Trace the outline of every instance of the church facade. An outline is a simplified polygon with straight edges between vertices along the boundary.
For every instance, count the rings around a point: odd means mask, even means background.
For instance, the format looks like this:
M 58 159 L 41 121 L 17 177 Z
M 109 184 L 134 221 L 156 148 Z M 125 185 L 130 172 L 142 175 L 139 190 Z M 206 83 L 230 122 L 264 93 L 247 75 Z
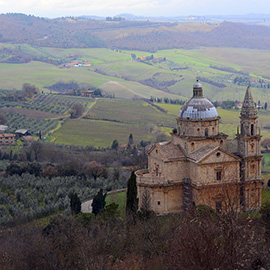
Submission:
M 203 87 L 198 81 L 193 87 L 193 97 L 185 102 L 176 118 L 177 127 L 171 132 L 171 141 L 153 144 L 148 152 L 148 169 L 136 171 L 139 207 L 143 209 L 145 200 L 150 201 L 151 209 L 159 214 L 188 210 L 197 205 L 202 204 L 208 205 L 218 212 L 225 212 L 232 209 L 238 211 L 246 211 L 258 209 L 261 205 L 261 195 L 262 189 L 260 144 L 261 138 L 258 126 L 258 118 L 254 102 L 248 86 L 240 115 L 240 128 L 238 127 L 235 139 L 229 141 L 226 134 L 219 132 L 219 117 L 216 109 L 210 101 L 203 96 Z

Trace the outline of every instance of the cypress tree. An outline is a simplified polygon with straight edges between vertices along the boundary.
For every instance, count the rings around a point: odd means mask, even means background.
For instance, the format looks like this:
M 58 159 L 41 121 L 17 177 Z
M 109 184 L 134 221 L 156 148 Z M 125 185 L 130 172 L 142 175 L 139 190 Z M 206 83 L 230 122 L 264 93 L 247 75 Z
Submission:
M 113 149 L 117 151 L 119 146 L 119 144 L 117 140 L 114 140 L 112 144 L 111 149 Z
M 137 189 L 136 180 L 136 176 L 133 170 L 128 181 L 127 190 L 126 208 L 126 212 L 127 214 L 132 216 L 135 217 L 137 213 L 138 207 Z
M 91 203 L 92 209 L 92 213 L 94 213 L 96 215 L 100 213 L 104 208 L 106 203 L 105 200 L 107 193 L 103 194 L 103 192 L 102 187 L 97 194 L 97 195 L 94 196 L 92 204 Z
M 70 201 L 70 206 L 72 214 L 75 215 L 79 213 L 80 213 L 81 209 L 81 202 L 77 194 L 78 193 L 72 193 L 69 195 Z
M 129 147 L 130 146 L 133 144 L 133 137 L 132 132 L 129 136 L 128 143 Z

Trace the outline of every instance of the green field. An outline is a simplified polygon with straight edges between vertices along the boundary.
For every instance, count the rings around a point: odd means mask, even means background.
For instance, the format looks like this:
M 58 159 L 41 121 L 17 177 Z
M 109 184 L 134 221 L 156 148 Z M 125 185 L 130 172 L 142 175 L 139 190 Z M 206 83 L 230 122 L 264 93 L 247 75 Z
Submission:
M 75 119 L 75 120 L 70 119 L 65 122 L 63 126 L 52 135 L 56 138 L 55 143 L 63 144 L 80 145 L 86 146 L 87 145 L 106 147 L 111 146 L 114 139 L 118 140 L 120 144 L 126 144 L 128 141 L 128 137 L 131 132 L 133 134 L 134 142 L 138 143 L 142 140 L 152 140 L 156 137 L 154 135 L 148 134 L 147 125 L 142 124 L 133 125 L 135 124 L 120 123 L 108 121 L 96 120 L 91 120 L 83 119 L 79 120 Z
M 172 115 L 163 113 L 144 101 L 136 101 L 116 99 L 99 99 L 90 112 L 86 119 L 76 120 L 78 119 L 70 119 L 64 123 L 62 127 L 52 134 L 56 138 L 55 142 L 62 144 L 87 145 L 99 146 L 104 147 L 111 146 L 114 139 L 118 140 L 121 145 L 127 143 L 129 134 L 132 133 L 135 143 L 139 143 L 141 140 L 153 142 L 158 134 L 163 132 L 166 133 L 170 132 L 175 125 L 175 117 Z
M 135 101 L 116 99 L 100 99 L 93 108 L 88 116 L 93 119 L 98 119 L 115 120 L 126 123 L 134 123 L 149 124 L 153 124 L 157 126 L 174 127 L 175 125 L 175 119 L 171 115 L 160 112 L 160 111 L 146 102 L 138 100 L 139 101 L 133 100 Z
M 244 76 L 233 72 L 219 70 L 210 67 L 210 65 L 219 67 L 232 68 L 236 71 L 243 71 L 252 77 L 263 78 L 268 82 L 267 78 L 270 65 L 270 51 L 262 51 L 243 49 L 221 48 L 205 48 L 190 50 L 175 49 L 158 51 L 152 55 L 155 57 L 165 57 L 166 61 L 159 63 L 145 63 L 132 60 L 131 56 L 133 52 L 137 57 L 146 56 L 151 56 L 150 52 L 122 51 L 107 49 L 71 49 L 49 48 L 33 48 L 27 45 L 22 47 L 26 52 L 35 56 L 45 56 L 51 59 L 60 59 L 65 63 L 86 60 L 91 62 L 91 67 L 72 68 L 64 68 L 62 64 L 58 66 L 42 62 L 33 61 L 29 63 L 19 64 L 0 64 L 1 77 L 0 81 L 2 89 L 21 89 L 22 84 L 26 82 L 34 84 L 43 89 L 59 81 L 67 82 L 73 80 L 79 83 L 87 83 L 100 88 L 106 93 L 122 98 L 151 97 L 187 98 L 191 96 L 193 82 L 199 76 L 217 83 L 224 83 L 226 88 L 220 88 L 208 82 L 203 82 L 205 96 L 213 100 L 242 100 L 247 86 L 241 86 L 231 83 L 236 76 Z M 255 101 L 269 102 L 269 92 L 267 88 L 254 88 L 252 90 Z M 152 80 L 153 85 L 142 84 L 142 80 Z M 0 44 L 0 47 L 15 46 L 10 44 Z M 178 70 L 171 70 L 175 67 L 185 68 Z

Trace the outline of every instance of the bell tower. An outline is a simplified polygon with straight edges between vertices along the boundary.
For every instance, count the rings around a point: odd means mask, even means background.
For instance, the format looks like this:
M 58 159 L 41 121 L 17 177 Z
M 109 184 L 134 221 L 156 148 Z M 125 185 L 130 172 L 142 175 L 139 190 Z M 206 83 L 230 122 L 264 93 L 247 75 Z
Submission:
M 240 203 L 243 209 L 247 210 L 251 208 L 260 208 L 261 188 L 261 161 L 262 157 L 260 149 L 260 144 L 261 138 L 260 131 L 258 127 L 258 119 L 257 112 L 249 86 L 246 91 L 245 97 L 243 103 L 242 109 L 240 115 L 240 135 L 238 130 L 237 138 L 238 142 L 238 153 L 241 158 L 240 171 L 241 186 L 240 191 Z M 252 198 L 257 198 L 256 203 Z M 256 196 L 254 195 L 256 192 Z

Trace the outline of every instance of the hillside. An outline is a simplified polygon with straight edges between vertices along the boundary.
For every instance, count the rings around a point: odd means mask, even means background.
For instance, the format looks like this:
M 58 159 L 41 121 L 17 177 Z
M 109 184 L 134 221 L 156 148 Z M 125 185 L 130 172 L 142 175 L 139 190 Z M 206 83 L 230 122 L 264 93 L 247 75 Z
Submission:
M 72 17 L 66 18 L 50 19 L 42 18 L 20 14 L 2 14 L 0 17 L 0 42 L 21 43 L 37 46 L 65 48 L 111 48 L 149 51 L 153 52 L 160 49 L 185 48 L 191 49 L 203 46 L 208 47 L 221 47 L 244 48 L 266 50 L 270 49 L 270 28 L 266 26 L 254 25 L 248 25 L 229 22 L 204 24 L 204 23 L 166 23 L 143 21 L 106 21 Z
M 270 83 L 268 71 L 270 67 L 270 51 L 226 48 L 203 48 L 191 50 L 176 49 L 170 50 L 160 50 L 153 54 L 145 51 L 136 51 L 116 50 L 101 48 L 82 49 L 74 48 L 70 49 L 37 47 L 26 45 L 17 45 L 5 43 L 0 43 L 0 51 L 8 52 L 0 57 L 0 67 L 1 75 L 0 79 L 1 89 L 20 89 L 25 82 L 36 85 L 46 92 L 55 84 L 62 82 L 68 83 L 72 81 L 77 83 L 100 88 L 105 95 L 130 99 L 134 98 L 166 97 L 172 99 L 180 99 L 184 100 L 190 96 L 190 91 L 196 77 L 203 83 L 205 95 L 213 101 L 232 100 L 242 101 L 247 85 L 251 84 L 253 90 L 255 102 L 269 102 L 269 91 Z M 25 55 L 29 56 L 27 62 L 12 63 L 7 60 L 22 57 L 21 60 L 26 59 Z M 88 66 L 77 67 L 71 66 L 73 62 L 82 63 L 89 62 Z M 16 54 L 20 50 L 22 54 Z

